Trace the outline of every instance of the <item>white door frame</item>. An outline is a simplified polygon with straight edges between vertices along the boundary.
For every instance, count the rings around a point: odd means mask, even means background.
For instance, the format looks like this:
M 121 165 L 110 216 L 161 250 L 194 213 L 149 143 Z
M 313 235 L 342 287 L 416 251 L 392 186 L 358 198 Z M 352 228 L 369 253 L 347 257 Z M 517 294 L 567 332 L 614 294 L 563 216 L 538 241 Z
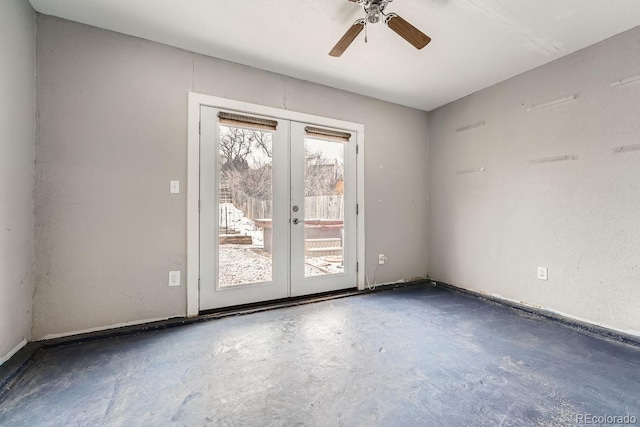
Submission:
M 186 313 L 187 317 L 197 316 L 200 310 L 199 297 L 199 244 L 200 234 L 199 225 L 200 161 L 200 106 L 206 106 L 271 117 L 340 129 L 355 132 L 358 149 L 356 164 L 357 173 L 356 175 L 357 201 L 359 212 L 357 219 L 357 261 L 360 266 L 357 275 L 357 286 L 359 290 L 364 290 L 365 253 L 364 202 L 364 125 L 355 123 L 287 110 L 259 105 L 212 96 L 189 92 L 188 97 L 188 147 L 187 170 L 187 260 Z

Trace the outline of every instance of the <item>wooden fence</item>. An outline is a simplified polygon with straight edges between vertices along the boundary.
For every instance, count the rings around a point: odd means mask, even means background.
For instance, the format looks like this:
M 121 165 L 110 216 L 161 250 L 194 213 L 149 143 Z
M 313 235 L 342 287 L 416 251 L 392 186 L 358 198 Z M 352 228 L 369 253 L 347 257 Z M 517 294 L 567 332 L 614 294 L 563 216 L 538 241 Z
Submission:
M 252 220 L 259 219 L 272 218 L 272 204 L 271 200 L 261 200 L 251 197 L 240 191 L 232 191 L 232 203 L 239 209 L 243 211 L 246 217 Z
M 317 196 L 305 197 L 305 208 L 304 212 L 306 218 L 325 219 L 344 219 L 344 199 L 343 195 L 332 195 L 328 196 Z
M 305 197 L 305 203 L 304 210 L 306 218 L 329 219 L 344 219 L 344 200 L 342 195 L 331 195 L 327 196 L 319 196 Z M 240 191 L 232 191 L 232 203 L 239 209 L 243 211 L 246 217 L 252 220 L 259 219 L 267 219 L 272 218 L 272 200 L 261 200 L 251 197 Z

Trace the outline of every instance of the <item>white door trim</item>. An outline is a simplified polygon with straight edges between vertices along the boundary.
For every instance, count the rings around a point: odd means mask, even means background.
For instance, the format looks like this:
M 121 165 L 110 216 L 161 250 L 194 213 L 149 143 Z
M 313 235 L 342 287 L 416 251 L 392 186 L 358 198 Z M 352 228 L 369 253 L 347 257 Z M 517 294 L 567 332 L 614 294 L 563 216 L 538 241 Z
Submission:
M 364 200 L 364 125 L 355 123 L 287 110 L 259 105 L 212 96 L 189 92 L 188 97 L 188 147 L 187 170 L 187 258 L 186 315 L 190 317 L 197 316 L 199 312 L 199 223 L 200 137 L 199 131 L 201 106 L 207 106 L 224 109 L 306 123 L 351 131 L 356 133 L 359 152 L 357 156 L 357 203 L 359 207 L 359 214 L 357 218 L 357 259 L 360 266 L 358 273 L 358 290 L 364 290 L 365 251 Z

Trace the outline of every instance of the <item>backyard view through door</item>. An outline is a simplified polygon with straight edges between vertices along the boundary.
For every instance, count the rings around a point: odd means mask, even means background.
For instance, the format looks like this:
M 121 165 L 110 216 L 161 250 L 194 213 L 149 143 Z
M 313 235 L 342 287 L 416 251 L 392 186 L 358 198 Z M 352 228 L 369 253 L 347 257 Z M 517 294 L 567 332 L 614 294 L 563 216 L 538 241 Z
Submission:
M 345 210 L 355 210 L 355 183 L 347 182 L 355 173 L 348 170 L 344 160 L 351 160 L 348 146 L 351 134 L 340 132 L 341 139 L 321 134 L 308 135 L 309 126 L 292 122 L 225 112 L 207 107 L 201 107 L 201 146 L 200 221 L 201 225 L 200 284 L 201 310 L 283 298 L 356 286 L 355 267 L 355 218 L 345 219 Z M 351 203 L 345 197 L 353 195 Z

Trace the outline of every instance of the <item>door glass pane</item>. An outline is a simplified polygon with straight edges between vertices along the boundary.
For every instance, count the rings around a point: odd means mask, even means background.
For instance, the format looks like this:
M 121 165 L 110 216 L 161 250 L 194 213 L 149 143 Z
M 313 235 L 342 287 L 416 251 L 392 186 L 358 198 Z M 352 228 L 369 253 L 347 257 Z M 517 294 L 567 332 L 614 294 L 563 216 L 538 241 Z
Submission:
M 305 172 L 304 177 L 305 183 L 304 225 L 305 277 L 317 276 L 342 273 L 343 269 L 344 183 L 344 143 L 309 138 L 305 138 Z
M 218 285 L 223 287 L 271 281 L 273 276 L 272 255 L 272 132 L 246 129 L 220 125 L 219 130 L 219 209 L 218 224 L 219 236 Z

